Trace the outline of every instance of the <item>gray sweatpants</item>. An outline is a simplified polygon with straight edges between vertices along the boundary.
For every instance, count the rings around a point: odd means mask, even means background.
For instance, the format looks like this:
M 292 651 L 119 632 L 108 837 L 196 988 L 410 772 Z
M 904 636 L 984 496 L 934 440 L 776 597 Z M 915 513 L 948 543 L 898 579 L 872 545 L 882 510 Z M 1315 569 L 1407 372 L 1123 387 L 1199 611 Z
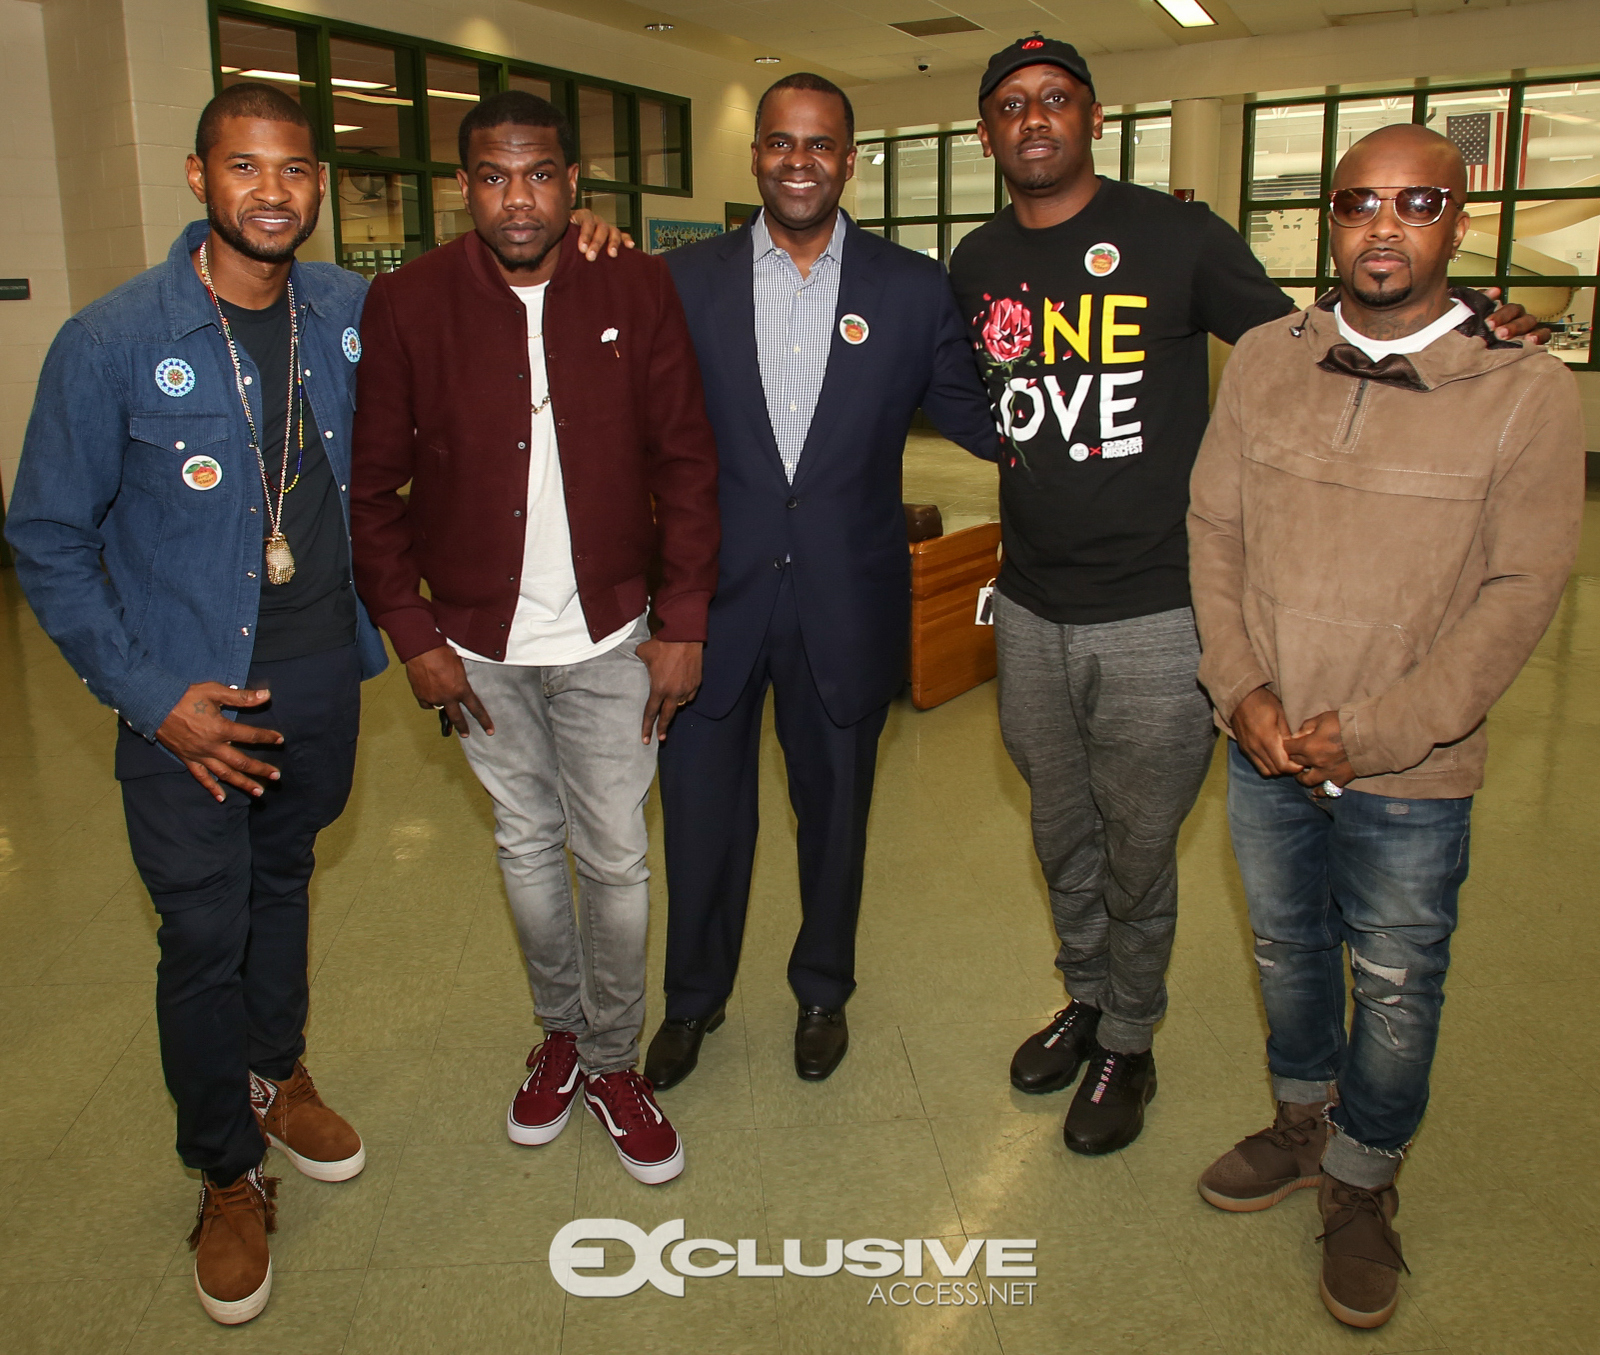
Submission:
M 1199 651 L 1192 610 L 1184 608 L 1117 622 L 1074 626 L 1051 623 L 997 593 L 995 603 L 1001 730 L 1006 749 L 1031 788 L 1033 842 L 1047 883 L 1060 947 L 1056 961 L 1071 997 L 1101 1010 L 1098 1038 L 1106 1048 L 1131 1054 L 1147 1049 L 1167 1003 L 1165 979 L 1176 923 L 1176 838 L 1206 775 L 1215 738 L 1210 706 L 1196 679 Z
M 644 1003 L 649 874 L 644 806 L 656 768 L 656 745 L 641 742 L 641 724 L 650 689 L 649 671 L 634 651 L 649 633 L 642 618 L 627 641 L 598 657 L 568 666 L 528 667 L 464 660 L 468 678 L 496 727 L 492 738 L 474 725 L 462 745 L 471 767 L 494 802 L 498 853 L 537 1011 L 544 1032 L 574 1031 L 581 1068 L 596 1076 L 635 1065 Z M 564 850 L 570 849 L 580 883 L 576 910 Z

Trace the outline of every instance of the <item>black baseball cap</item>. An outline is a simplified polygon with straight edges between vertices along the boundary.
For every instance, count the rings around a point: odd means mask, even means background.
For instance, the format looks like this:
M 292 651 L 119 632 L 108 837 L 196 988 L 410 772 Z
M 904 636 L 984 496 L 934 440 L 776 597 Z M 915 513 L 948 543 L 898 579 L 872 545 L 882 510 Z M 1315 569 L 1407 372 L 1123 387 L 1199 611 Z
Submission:
M 1036 32 L 1031 36 L 1019 39 L 991 57 L 978 91 L 980 105 L 1006 77 L 1025 67 L 1040 64 L 1054 65 L 1068 72 L 1088 87 L 1092 96 L 1095 90 L 1086 61 L 1072 45 L 1058 40 L 1044 37 Z

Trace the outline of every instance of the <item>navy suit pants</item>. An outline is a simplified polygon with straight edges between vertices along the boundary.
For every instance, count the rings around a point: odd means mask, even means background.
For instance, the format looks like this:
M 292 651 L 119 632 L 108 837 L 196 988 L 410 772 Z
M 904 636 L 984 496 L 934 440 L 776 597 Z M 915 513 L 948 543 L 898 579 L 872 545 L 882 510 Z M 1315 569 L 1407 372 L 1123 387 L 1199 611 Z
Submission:
M 774 692 L 776 729 L 786 762 L 790 803 L 796 816 L 801 923 L 788 966 L 788 980 L 800 1005 L 840 1009 L 854 990 L 855 939 L 878 741 L 886 720 L 887 704 L 848 727 L 836 724 L 827 713 L 806 657 L 790 570 L 786 568 L 768 628 L 747 684 L 731 710 L 720 719 L 709 719 L 688 706 L 677 717 L 659 755 L 669 902 L 665 982 L 667 1019 L 696 1019 L 712 1014 L 730 995 L 737 974 L 759 827 L 758 772 L 762 719 L 768 688 Z

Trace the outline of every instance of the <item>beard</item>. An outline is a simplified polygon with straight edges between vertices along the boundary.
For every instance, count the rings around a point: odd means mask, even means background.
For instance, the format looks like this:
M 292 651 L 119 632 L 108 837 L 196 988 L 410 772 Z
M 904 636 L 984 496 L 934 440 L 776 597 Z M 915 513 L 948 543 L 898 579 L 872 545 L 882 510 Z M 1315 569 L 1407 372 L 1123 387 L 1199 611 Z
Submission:
M 565 232 L 553 235 L 535 257 L 512 260 L 506 257 L 492 240 L 480 233 L 480 238 L 489 248 L 503 268 L 512 272 L 531 272 L 537 270 L 543 263 L 549 254 L 561 241 Z
M 265 247 L 254 243 L 245 235 L 238 222 L 227 220 L 220 216 L 213 205 L 207 203 L 208 224 L 233 250 L 255 261 L 272 264 L 283 262 L 292 258 L 300 246 L 315 230 L 319 214 L 320 203 L 302 223 L 291 239 Z

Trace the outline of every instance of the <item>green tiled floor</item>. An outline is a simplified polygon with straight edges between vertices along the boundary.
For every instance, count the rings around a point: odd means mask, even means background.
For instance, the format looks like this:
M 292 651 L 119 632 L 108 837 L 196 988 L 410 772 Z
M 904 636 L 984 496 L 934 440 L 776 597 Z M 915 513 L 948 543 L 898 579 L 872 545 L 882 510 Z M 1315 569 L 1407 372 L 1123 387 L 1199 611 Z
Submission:
M 792 825 L 771 740 L 762 774 L 766 814 L 740 986 L 694 1077 L 661 1098 L 685 1136 L 688 1171 L 664 1189 L 636 1186 L 581 1111 L 553 1146 L 518 1150 L 503 1138 L 503 1112 L 535 1033 L 490 842 L 489 808 L 459 756 L 393 672 L 367 686 L 361 768 L 349 812 L 322 840 L 315 893 L 310 1064 L 327 1096 L 363 1130 L 370 1152 L 365 1175 L 342 1186 L 319 1185 L 284 1169 L 273 1303 L 246 1329 L 215 1328 L 194 1303 L 184 1247 L 196 1189 L 174 1158 L 151 1009 L 155 925 L 127 855 L 110 763 L 113 718 L 85 694 L 0 573 L 0 670 L 11 698 L 0 753 L 0 1345 L 14 1355 L 220 1350 L 325 1355 L 591 1355 L 605 1351 L 1056 1355 L 1080 1352 L 1561 1354 L 1600 1350 L 1600 944 L 1594 768 L 1600 765 L 1600 501 L 1579 570 L 1537 658 L 1497 710 L 1429 1115 L 1404 1176 L 1405 1301 L 1391 1325 L 1365 1336 L 1338 1327 L 1316 1298 L 1315 1204 L 1307 1192 L 1258 1217 L 1218 1214 L 1193 1194 L 1198 1170 L 1268 1113 L 1253 965 L 1216 772 L 1182 837 L 1182 917 L 1171 979 L 1172 1010 L 1156 1044 L 1162 1083 L 1143 1138 L 1111 1159 L 1073 1158 L 1058 1134 L 1067 1098 L 1016 1096 L 1005 1081 L 1010 1049 L 1060 1002 L 1043 891 L 1028 845 L 1025 791 L 998 744 L 992 685 L 925 714 L 897 702 L 883 739 L 848 1060 L 828 1083 L 800 1084 L 789 1065 L 793 1007 L 782 976 L 797 917 Z M 681 1300 L 648 1288 L 616 1300 L 566 1296 L 546 1263 L 551 1236 L 573 1217 L 621 1217 L 647 1229 L 681 1217 L 689 1237 L 754 1238 L 764 1262 L 797 1237 L 813 1259 L 829 1237 L 940 1238 L 953 1253 L 970 1237 L 1038 1237 L 1040 1270 L 1031 1306 L 869 1308 L 870 1282 L 853 1276 L 691 1279 Z M 908 463 L 908 496 L 924 484 L 978 521 L 984 494 L 929 441 Z M 653 932 L 650 1031 L 659 1017 L 660 911 Z

